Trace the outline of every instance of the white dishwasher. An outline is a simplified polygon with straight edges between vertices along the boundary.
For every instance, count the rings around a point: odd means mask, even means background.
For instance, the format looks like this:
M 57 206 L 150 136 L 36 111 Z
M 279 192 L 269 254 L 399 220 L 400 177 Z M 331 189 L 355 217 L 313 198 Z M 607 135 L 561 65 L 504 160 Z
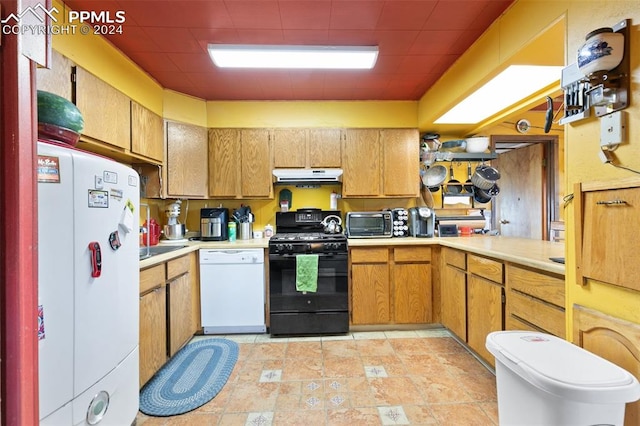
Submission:
M 204 334 L 266 333 L 265 317 L 265 294 L 264 251 L 260 249 L 242 249 L 232 250 L 210 249 L 199 249 L 200 267 L 201 321 Z

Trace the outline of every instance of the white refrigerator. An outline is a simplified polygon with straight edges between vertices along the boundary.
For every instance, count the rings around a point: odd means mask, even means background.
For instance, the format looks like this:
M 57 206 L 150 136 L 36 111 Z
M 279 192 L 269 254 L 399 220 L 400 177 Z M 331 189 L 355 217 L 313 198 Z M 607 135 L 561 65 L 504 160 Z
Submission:
M 59 144 L 38 142 L 38 232 L 39 406 L 40 424 L 57 426 L 93 424 L 122 426 L 132 424 L 138 411 L 139 369 L 139 176 L 133 169 L 112 160 Z

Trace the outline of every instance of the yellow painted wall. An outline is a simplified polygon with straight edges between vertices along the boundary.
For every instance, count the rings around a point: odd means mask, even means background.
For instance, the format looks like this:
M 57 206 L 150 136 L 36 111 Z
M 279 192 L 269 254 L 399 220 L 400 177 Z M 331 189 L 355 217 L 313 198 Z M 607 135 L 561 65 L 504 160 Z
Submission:
M 375 127 L 406 128 L 416 127 L 417 115 L 417 101 L 353 101 L 277 102 L 209 101 L 207 103 L 208 127 Z
M 632 25 L 630 30 L 631 56 L 631 105 L 625 110 L 627 118 L 627 142 L 614 151 L 620 164 L 640 171 L 640 92 L 638 84 L 640 80 L 640 57 L 639 42 L 640 8 L 637 1 L 622 1 L 618 0 L 605 3 L 587 2 L 571 2 L 568 13 L 568 38 L 567 43 L 568 63 L 575 62 L 574 52 L 584 43 L 584 36 L 594 29 L 606 26 L 611 26 L 626 18 L 631 19 Z M 580 304 L 629 321 L 640 323 L 640 294 L 593 281 L 584 289 L 575 282 L 575 257 L 573 225 L 573 204 L 569 204 L 566 214 L 568 218 L 567 247 L 567 306 L 571 307 L 575 303 Z M 566 154 L 567 188 L 572 189 L 575 182 L 617 179 L 632 176 L 631 172 L 602 164 L 598 158 L 600 123 L 598 118 L 592 117 L 566 126 Z M 566 309 L 569 314 L 569 325 L 572 320 L 570 309 Z M 628 238 L 636 238 L 630 233 Z M 567 330 L 571 333 L 571 327 Z

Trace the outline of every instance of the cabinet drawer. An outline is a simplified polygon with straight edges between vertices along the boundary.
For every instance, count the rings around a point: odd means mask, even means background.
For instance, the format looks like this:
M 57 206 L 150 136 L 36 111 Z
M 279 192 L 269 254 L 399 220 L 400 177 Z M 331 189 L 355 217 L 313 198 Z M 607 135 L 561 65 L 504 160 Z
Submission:
M 503 264 L 497 261 L 473 255 L 468 255 L 468 271 L 473 274 L 480 276 L 492 281 L 502 284 L 503 280 Z
M 384 247 L 385 248 L 360 248 L 351 250 L 351 263 L 384 263 L 388 262 L 389 258 L 389 252 L 388 248 Z
M 507 296 L 508 311 L 510 315 L 518 319 L 522 319 L 547 332 L 560 337 L 565 338 L 565 314 L 564 310 L 556 307 L 515 291 L 510 291 Z
M 519 291 L 526 294 L 550 303 L 564 309 L 565 303 L 565 287 L 564 278 L 540 273 L 521 268 L 513 265 L 506 265 L 506 282 L 507 288 Z
M 140 295 L 159 285 L 164 284 L 165 280 L 165 274 L 164 263 L 156 266 L 149 268 L 140 271 Z
M 170 280 L 176 277 L 189 271 L 190 267 L 190 263 L 189 256 L 185 255 L 176 259 L 171 260 L 167 262 L 167 279 Z
M 431 262 L 431 247 L 396 247 L 394 250 L 394 258 L 395 262 Z
M 445 263 L 456 267 L 462 269 L 466 269 L 466 256 L 465 252 L 448 248 L 443 248 L 442 252 Z

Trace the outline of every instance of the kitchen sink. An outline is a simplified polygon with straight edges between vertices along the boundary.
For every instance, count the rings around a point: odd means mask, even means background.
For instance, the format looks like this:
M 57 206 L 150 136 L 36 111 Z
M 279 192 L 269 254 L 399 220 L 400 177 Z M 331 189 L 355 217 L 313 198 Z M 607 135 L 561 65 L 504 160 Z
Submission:
M 153 246 L 149 247 L 147 253 L 147 247 L 140 247 L 139 252 L 139 259 L 141 260 L 146 259 L 153 256 L 170 252 L 186 247 L 186 245 L 166 245 L 162 246 Z

